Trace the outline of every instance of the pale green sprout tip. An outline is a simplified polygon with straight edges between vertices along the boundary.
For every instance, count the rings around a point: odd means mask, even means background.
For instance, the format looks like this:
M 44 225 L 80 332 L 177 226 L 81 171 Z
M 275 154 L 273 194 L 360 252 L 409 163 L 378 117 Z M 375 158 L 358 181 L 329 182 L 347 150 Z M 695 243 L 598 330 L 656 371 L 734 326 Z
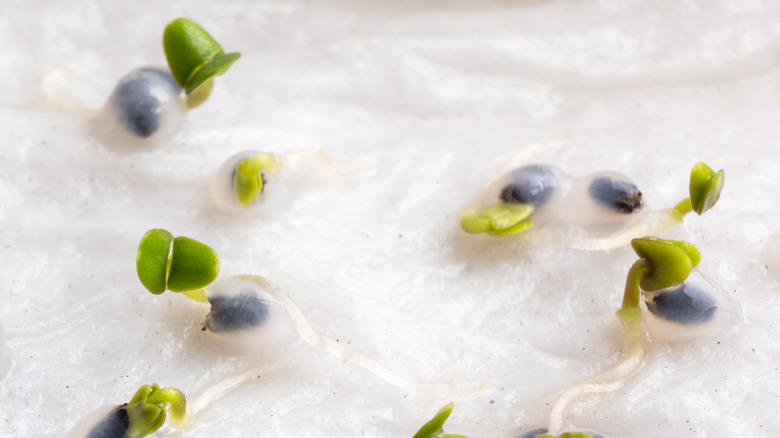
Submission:
M 692 244 L 687 242 L 662 239 L 654 237 L 646 237 L 632 240 L 631 244 L 640 259 L 630 269 L 627 277 L 622 305 L 617 314 L 626 337 L 627 343 L 630 349 L 642 348 L 643 334 L 641 327 L 641 310 L 639 306 L 641 290 L 652 292 L 682 283 L 689 276 L 691 269 L 699 263 L 701 256 L 699 250 Z
M 690 179 L 689 190 L 692 208 L 699 216 L 714 206 L 720 196 L 725 179 L 725 175 L 722 169 L 717 172 L 713 171 L 709 166 L 701 162 L 695 165 L 692 170 Z
M 140 280 L 147 289 L 154 294 L 162 294 L 166 289 L 169 267 L 169 261 L 174 238 L 168 231 L 161 229 L 153 229 L 146 232 L 140 242 L 136 262 L 137 272 Z
M 509 235 L 521 233 L 533 227 L 533 221 L 530 217 L 534 211 L 533 205 L 527 204 L 502 203 L 495 206 L 489 207 L 479 212 L 470 209 L 464 212 L 461 216 L 460 221 L 462 229 L 469 233 L 487 233 L 491 235 Z
M 640 304 L 643 290 L 647 292 L 655 292 L 681 283 L 688 278 L 692 268 L 699 263 L 701 256 L 699 250 L 693 245 L 687 242 L 661 239 L 654 237 L 645 237 L 631 240 L 631 244 L 639 258 L 629 269 L 626 280 L 622 305 L 616 313 L 621 325 L 628 351 L 621 363 L 602 374 L 602 376 L 571 387 L 555 403 L 551 412 L 549 430 L 556 433 L 562 429 L 564 412 L 567 406 L 574 398 L 589 394 L 609 392 L 621 387 L 629 377 L 638 371 L 642 365 L 645 352 L 645 333 L 643 329 L 643 316 Z M 593 438 L 588 435 L 577 432 L 567 432 L 557 438 Z M 534 438 L 556 438 L 552 434 L 541 434 Z
M 236 166 L 233 183 L 234 194 L 237 200 L 241 205 L 246 206 L 252 203 L 262 193 L 264 185 L 264 172 L 275 173 L 279 167 L 279 162 L 278 158 L 271 154 L 265 153 L 259 153 L 253 157 L 239 162 Z
M 169 416 L 175 425 L 185 424 L 188 419 L 188 410 L 184 394 L 176 388 L 161 388 L 156 384 L 140 386 L 125 408 L 128 415 L 129 424 L 127 432 L 127 436 L 131 438 L 139 438 L 147 436 L 153 433 L 161 427 Z
M 457 434 L 450 434 L 443 431 L 443 425 L 451 414 L 453 407 L 452 401 L 437 412 L 437 414 L 418 431 L 412 438 L 469 438 L 465 436 Z

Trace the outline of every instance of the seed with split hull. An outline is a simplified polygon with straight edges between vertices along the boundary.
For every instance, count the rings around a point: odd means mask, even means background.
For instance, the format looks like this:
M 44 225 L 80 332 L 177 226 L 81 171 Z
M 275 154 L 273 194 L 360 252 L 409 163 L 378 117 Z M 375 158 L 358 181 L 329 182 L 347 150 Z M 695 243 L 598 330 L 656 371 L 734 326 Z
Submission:
M 125 405 L 117 406 L 108 413 L 105 418 L 92 428 L 86 438 L 126 438 L 129 425 L 129 418 L 126 409 L 126 403 Z
M 550 198 L 558 184 L 558 176 L 549 168 L 537 165 L 530 165 L 518 168 L 512 171 L 510 175 L 510 181 L 502 190 L 500 194 L 500 198 L 503 202 L 512 203 L 530 204 L 538 206 L 544 203 Z
M 120 80 L 113 93 L 111 101 L 120 123 L 131 133 L 139 137 L 148 138 L 160 129 L 160 125 L 165 122 L 166 111 L 177 111 L 183 113 L 180 100 L 182 90 L 170 73 L 164 70 L 155 68 L 141 68 L 132 72 Z
M 646 299 L 646 304 L 651 313 L 663 319 L 680 324 L 691 325 L 702 324 L 712 319 L 717 310 L 717 303 L 710 294 L 696 287 L 684 284 L 663 290 Z
M 260 326 L 265 323 L 269 316 L 269 308 L 267 302 L 253 293 L 246 293 L 233 296 L 220 296 L 210 297 L 211 310 L 207 316 L 204 324 L 204 328 L 214 332 L 236 331 Z
M 642 209 L 644 205 L 642 199 L 642 195 L 637 186 L 630 182 L 614 177 L 598 177 L 592 181 L 588 189 L 589 196 L 596 202 L 601 205 L 612 209 L 619 213 L 625 214 L 629 214 Z

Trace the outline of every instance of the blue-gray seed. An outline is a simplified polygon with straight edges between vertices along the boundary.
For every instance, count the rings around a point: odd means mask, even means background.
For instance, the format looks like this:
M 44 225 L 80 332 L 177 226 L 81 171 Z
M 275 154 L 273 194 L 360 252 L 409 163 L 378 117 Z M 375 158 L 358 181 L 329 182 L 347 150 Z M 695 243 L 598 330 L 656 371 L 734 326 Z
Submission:
M 268 319 L 269 313 L 268 303 L 257 295 L 250 293 L 233 296 L 218 296 L 210 298 L 211 310 L 207 316 L 205 322 L 205 328 L 211 331 L 216 332 L 235 331 L 260 326 Z
M 142 68 L 122 79 L 114 91 L 113 104 L 122 125 L 130 132 L 140 137 L 146 138 L 154 134 L 159 129 L 164 103 L 152 91 L 152 86 L 162 86 L 171 98 L 177 98 L 181 90 L 172 75 L 165 70 L 153 68 Z
M 693 325 L 704 323 L 712 319 L 717 310 L 717 306 L 716 302 L 710 294 L 696 287 L 686 285 L 684 282 L 682 285 L 671 289 L 665 290 L 655 295 L 651 299 L 645 300 L 649 311 L 660 318 L 680 324 Z
M 642 194 L 636 185 L 613 177 L 598 177 L 590 185 L 588 191 L 591 198 L 597 203 L 623 214 L 629 214 L 642 209 L 644 205 L 642 198 Z
M 558 185 L 558 179 L 554 172 L 548 168 L 537 165 L 531 165 L 518 168 L 512 171 L 511 176 L 511 182 L 501 190 L 500 198 L 503 202 L 525 204 L 531 204 L 538 207 L 549 199 Z
M 89 433 L 86 438 L 127 438 L 126 434 L 129 427 L 129 418 L 126 409 L 126 404 L 112 409 L 105 418 L 98 423 Z

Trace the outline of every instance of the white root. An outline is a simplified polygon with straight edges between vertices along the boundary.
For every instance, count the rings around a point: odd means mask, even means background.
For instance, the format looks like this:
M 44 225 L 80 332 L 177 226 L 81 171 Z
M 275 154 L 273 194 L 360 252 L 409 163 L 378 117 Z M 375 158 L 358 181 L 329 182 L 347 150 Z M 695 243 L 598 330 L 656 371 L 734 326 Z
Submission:
M 594 378 L 571 387 L 564 392 L 556 402 L 551 412 L 550 419 L 549 434 L 557 436 L 563 432 L 563 421 L 564 413 L 569 404 L 575 399 L 584 395 L 608 393 L 616 391 L 623 387 L 628 379 L 640 369 L 643 363 L 644 353 L 644 346 L 640 344 L 631 350 L 624 360 L 617 366 Z
M 72 89 L 80 85 L 76 83 L 79 80 L 71 70 L 63 66 L 57 66 L 45 75 L 42 81 L 42 92 L 45 98 L 66 111 L 86 116 L 93 116 L 97 114 L 97 109 L 92 108 L 82 102 L 73 95 L 77 90 Z
M 481 381 L 446 382 L 428 382 L 414 381 L 398 374 L 380 364 L 363 352 L 334 341 L 312 327 L 301 310 L 284 291 L 263 277 L 251 275 L 241 275 L 237 277 L 254 281 L 266 288 L 269 294 L 273 296 L 289 315 L 299 335 L 303 341 L 315 348 L 333 354 L 343 362 L 349 361 L 368 370 L 397 387 L 410 391 L 434 393 L 443 397 L 445 396 L 460 400 L 472 399 L 496 390 L 491 384 Z
M 536 230 L 532 233 L 525 234 L 521 237 L 534 244 L 547 244 L 582 250 L 596 251 L 613 249 L 625 246 L 630 243 L 632 239 L 656 234 L 680 222 L 679 218 L 667 211 L 661 211 L 657 217 L 645 222 L 640 222 L 626 227 L 605 236 L 591 237 L 584 237 L 553 232 L 544 229 Z
M 253 368 L 237 375 L 229 377 L 211 386 L 198 397 L 190 406 L 191 411 L 190 422 L 204 409 L 211 403 L 220 399 L 235 388 L 249 381 L 263 377 L 276 372 L 288 366 L 286 362 L 282 360 L 277 361 Z

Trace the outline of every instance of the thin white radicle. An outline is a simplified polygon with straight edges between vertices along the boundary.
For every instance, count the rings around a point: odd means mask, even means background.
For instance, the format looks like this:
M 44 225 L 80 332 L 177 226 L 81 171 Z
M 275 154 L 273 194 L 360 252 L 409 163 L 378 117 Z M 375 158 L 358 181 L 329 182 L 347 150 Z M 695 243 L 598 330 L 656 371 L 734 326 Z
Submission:
M 434 393 L 438 395 L 452 397 L 460 399 L 470 399 L 493 391 L 495 387 L 484 381 L 441 382 L 428 382 L 414 381 L 400 375 L 380 364 L 363 352 L 349 347 L 329 338 L 321 332 L 315 330 L 305 317 L 302 311 L 282 289 L 262 277 L 250 275 L 239 275 L 238 277 L 257 282 L 266 288 L 268 292 L 276 299 L 289 315 L 301 339 L 313 347 L 333 354 L 345 363 L 349 361 L 370 371 L 385 380 L 400 388 L 410 391 Z
M 567 389 L 560 397 L 553 406 L 550 417 L 549 434 L 557 435 L 563 432 L 563 421 L 564 413 L 569 404 L 576 398 L 587 395 L 607 393 L 616 391 L 623 387 L 628 379 L 636 373 L 642 367 L 644 356 L 644 346 L 641 342 L 640 344 L 631 349 L 626 357 L 620 364 L 596 377 L 575 385 Z
M 312 327 L 301 310 L 283 290 L 263 277 L 251 275 L 238 275 L 237 277 L 252 281 L 262 285 L 273 298 L 285 309 L 302 340 L 313 347 L 333 354 L 345 363 L 349 361 L 370 371 L 392 384 L 407 391 L 431 393 L 440 397 L 461 400 L 472 399 L 489 393 L 495 390 L 495 386 L 483 381 L 439 382 L 430 382 L 414 381 L 400 375 L 380 364 L 363 352 L 334 341 Z M 280 360 L 253 368 L 242 373 L 227 378 L 211 386 L 191 404 L 192 419 L 211 403 L 221 398 L 238 386 L 247 382 L 267 376 L 290 366 L 286 361 Z
M 628 245 L 632 239 L 642 236 L 654 235 L 680 222 L 679 218 L 667 211 L 662 211 L 657 213 L 655 218 L 647 221 L 633 224 L 605 236 L 587 237 L 563 234 L 549 231 L 543 229 L 523 234 L 522 238 L 534 244 L 546 244 L 582 250 L 597 251 L 615 249 Z

